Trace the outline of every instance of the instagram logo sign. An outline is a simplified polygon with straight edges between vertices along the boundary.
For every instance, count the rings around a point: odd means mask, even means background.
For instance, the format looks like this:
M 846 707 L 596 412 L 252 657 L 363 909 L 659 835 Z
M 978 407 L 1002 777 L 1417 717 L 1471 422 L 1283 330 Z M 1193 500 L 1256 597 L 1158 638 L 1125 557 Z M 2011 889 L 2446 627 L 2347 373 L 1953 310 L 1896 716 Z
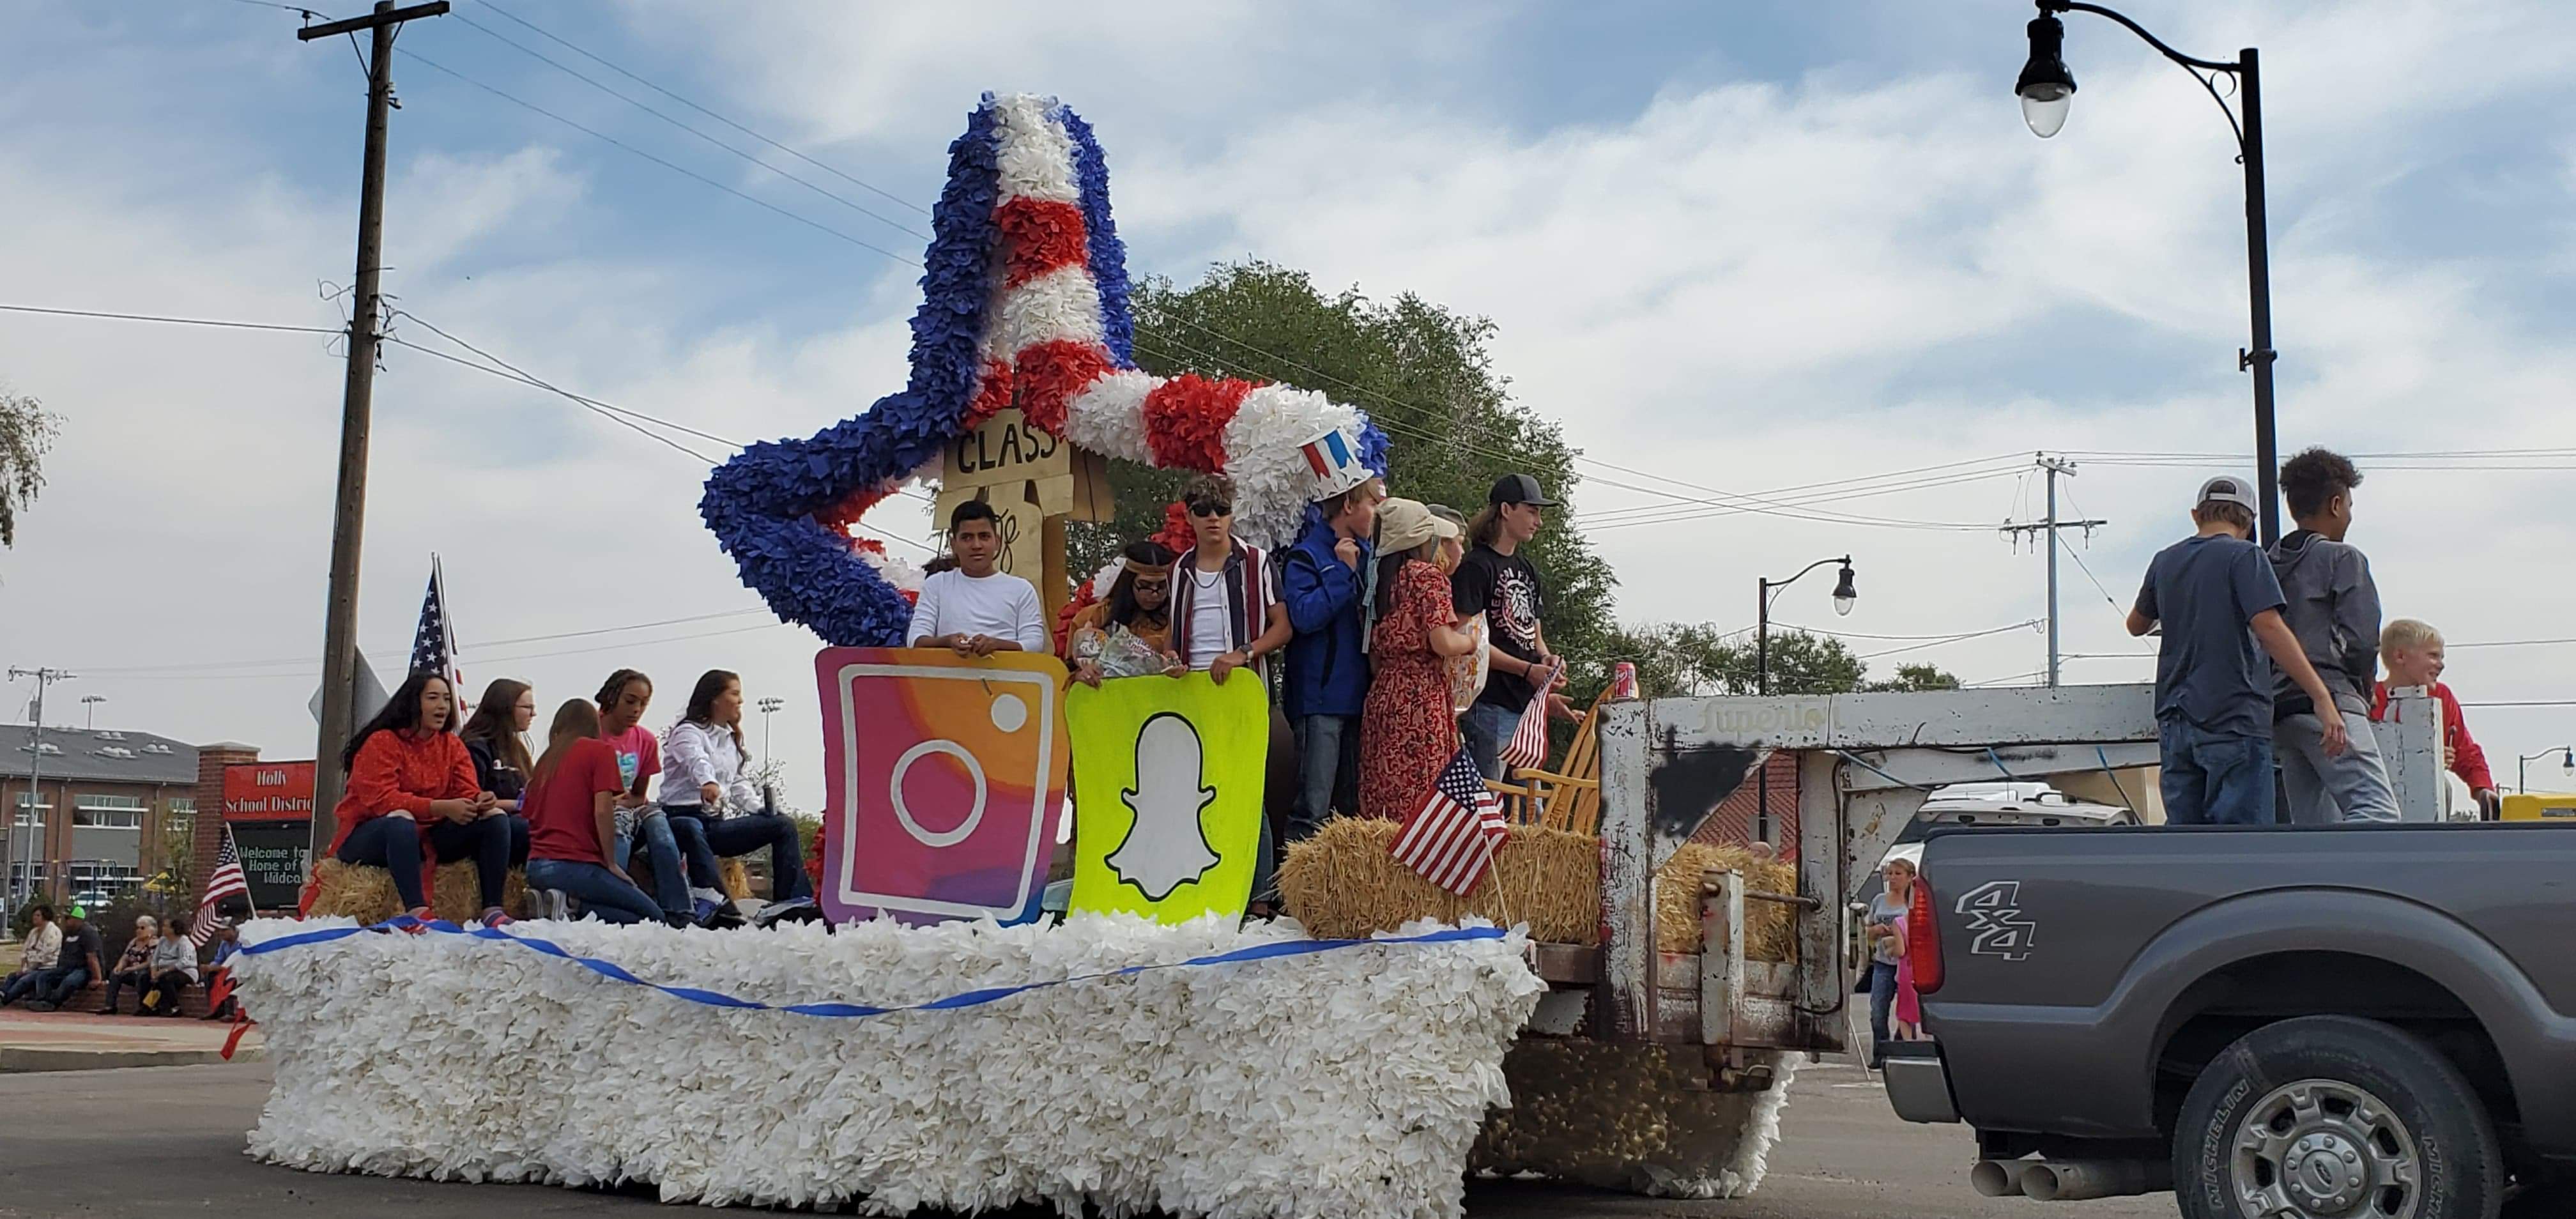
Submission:
M 914 923 L 987 917 L 1009 924 L 1036 918 L 1064 801 L 1069 751 L 1061 708 L 1066 669 L 1054 657 L 1007 652 L 976 661 L 946 651 L 834 647 L 817 654 L 816 666 L 824 718 L 830 834 L 820 900 L 827 916 L 839 922 L 890 914 Z

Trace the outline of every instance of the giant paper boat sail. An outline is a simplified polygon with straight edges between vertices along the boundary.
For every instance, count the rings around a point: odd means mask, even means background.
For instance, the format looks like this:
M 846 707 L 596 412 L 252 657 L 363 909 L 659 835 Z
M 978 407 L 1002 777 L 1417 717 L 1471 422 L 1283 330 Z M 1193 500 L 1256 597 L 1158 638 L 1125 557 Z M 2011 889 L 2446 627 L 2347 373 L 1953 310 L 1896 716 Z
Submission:
M 1326 434 L 1342 434 L 1368 468 L 1383 475 L 1386 439 L 1362 412 L 1312 391 L 1245 380 L 1155 376 L 1136 369 L 1124 249 L 1111 220 L 1105 160 L 1088 124 L 1051 98 L 988 95 L 951 148 L 948 181 L 934 212 L 906 388 L 808 439 L 754 444 L 711 474 L 700 514 L 753 588 L 782 619 L 810 626 L 830 645 L 900 646 L 910 607 L 884 573 L 881 545 L 852 539 L 847 527 L 908 480 L 936 472 L 944 444 L 1011 406 L 1030 423 L 1088 451 L 1162 468 L 1226 474 L 1235 482 L 1237 529 L 1257 545 L 1285 544 L 1302 524 L 1316 475 L 1303 446 Z

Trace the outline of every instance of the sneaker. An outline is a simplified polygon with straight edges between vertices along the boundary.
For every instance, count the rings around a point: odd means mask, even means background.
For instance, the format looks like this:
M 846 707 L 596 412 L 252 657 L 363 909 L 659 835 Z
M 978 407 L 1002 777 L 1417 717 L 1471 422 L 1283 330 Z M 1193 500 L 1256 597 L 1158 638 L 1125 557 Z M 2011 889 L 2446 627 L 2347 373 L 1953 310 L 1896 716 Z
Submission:
M 495 929 L 512 924 L 517 921 L 503 911 L 495 910 L 486 913 L 481 921 L 481 925 L 487 929 Z
M 539 917 L 562 922 L 571 918 L 569 895 L 564 890 L 551 888 L 538 890 L 538 905 Z
M 27 1003 L 27 1010 L 40 1013 L 48 1013 L 60 1010 L 56 1004 L 39 1000 Z
M 720 904 L 715 900 L 703 897 L 694 899 L 694 918 L 703 925 L 718 909 Z
M 748 925 L 748 921 L 734 903 L 728 899 L 703 911 L 697 924 L 710 929 L 721 930 L 740 928 Z

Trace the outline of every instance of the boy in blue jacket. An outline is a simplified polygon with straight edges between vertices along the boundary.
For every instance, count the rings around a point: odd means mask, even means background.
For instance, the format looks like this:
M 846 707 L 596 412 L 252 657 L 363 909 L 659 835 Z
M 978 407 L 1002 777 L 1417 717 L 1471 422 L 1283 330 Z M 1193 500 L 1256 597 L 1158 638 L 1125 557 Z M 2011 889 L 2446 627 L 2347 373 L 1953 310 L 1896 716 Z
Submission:
M 1335 810 L 1356 808 L 1359 719 L 1371 679 L 1364 644 L 1365 574 L 1373 569 L 1372 538 L 1377 506 L 1385 493 L 1378 480 L 1354 464 L 1320 485 L 1344 484 L 1316 503 L 1323 518 L 1282 554 L 1281 586 L 1294 634 L 1286 650 L 1284 706 L 1300 756 L 1298 791 L 1282 846 L 1312 835 Z

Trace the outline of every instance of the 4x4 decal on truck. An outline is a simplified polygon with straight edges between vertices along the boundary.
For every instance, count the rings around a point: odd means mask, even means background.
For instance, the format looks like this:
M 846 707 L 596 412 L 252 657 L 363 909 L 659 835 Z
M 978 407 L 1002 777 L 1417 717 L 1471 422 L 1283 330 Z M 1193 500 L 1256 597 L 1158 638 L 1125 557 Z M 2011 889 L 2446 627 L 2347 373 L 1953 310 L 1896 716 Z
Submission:
M 1954 912 L 1968 920 L 1968 929 L 1974 934 L 1968 951 L 1975 955 L 1993 955 L 2008 961 L 2021 961 L 2032 951 L 2036 926 L 2019 909 L 2017 881 L 1999 880 L 1987 882 L 1960 896 L 1955 903 Z

